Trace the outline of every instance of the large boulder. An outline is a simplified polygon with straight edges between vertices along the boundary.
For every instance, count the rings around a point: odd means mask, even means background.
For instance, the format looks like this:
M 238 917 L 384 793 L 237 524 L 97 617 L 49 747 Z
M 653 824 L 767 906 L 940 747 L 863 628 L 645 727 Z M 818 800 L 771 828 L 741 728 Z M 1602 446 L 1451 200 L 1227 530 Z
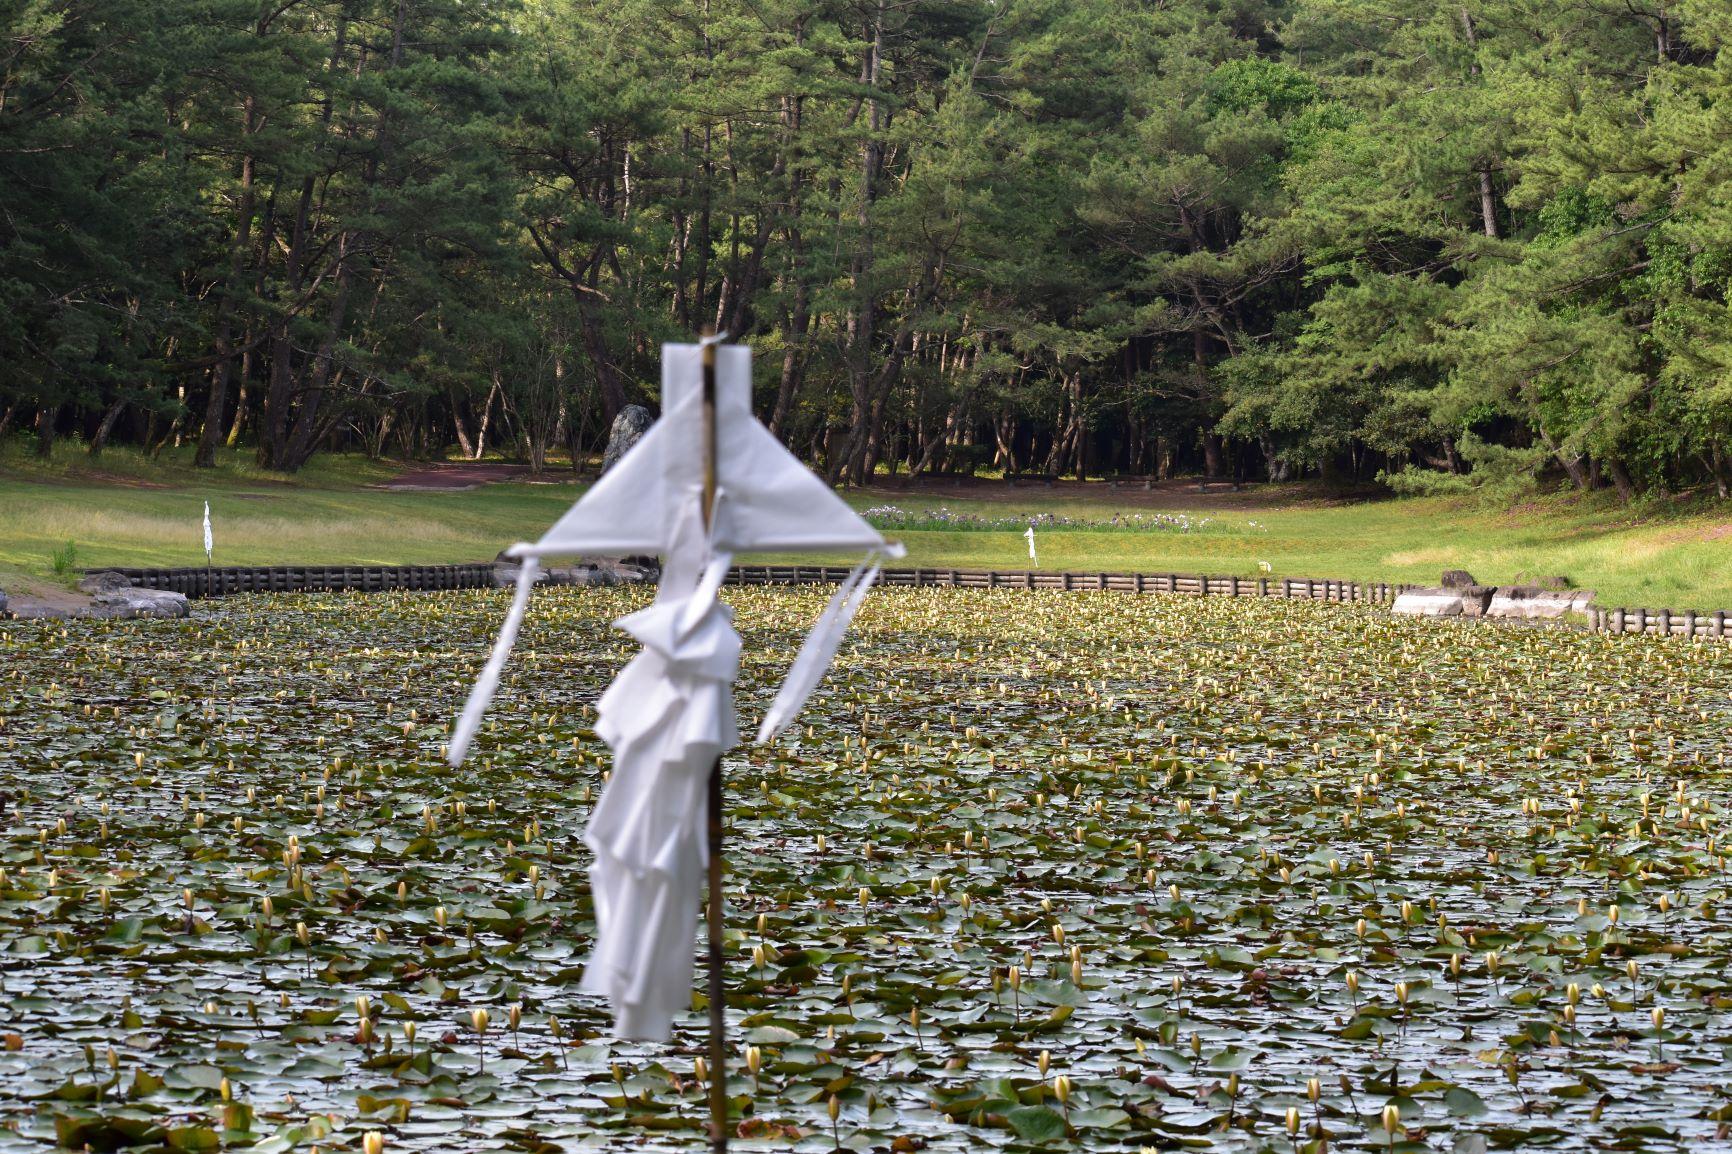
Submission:
M 1494 592 L 1489 587 L 1469 586 L 1460 588 L 1420 588 L 1408 590 L 1398 595 L 1390 610 L 1397 614 L 1432 617 L 1478 617 L 1484 615 Z
M 1489 617 L 1537 620 L 1562 618 L 1574 614 L 1587 614 L 1595 595 L 1589 590 L 1571 590 L 1549 589 L 1534 585 L 1500 587 L 1495 593 L 1486 612 Z
M 181 593 L 135 587 L 123 574 L 111 570 L 89 573 L 78 582 L 78 589 L 92 597 L 88 608 L 73 611 L 71 615 L 98 618 L 186 618 L 190 612 L 189 600 Z
M 653 418 L 646 408 L 636 405 L 627 405 L 617 415 L 611 427 L 608 444 L 604 454 L 602 469 L 604 474 L 609 470 L 632 448 L 638 443 L 653 424 Z
M 1444 570 L 1441 576 L 1441 586 L 1446 589 L 1457 589 L 1473 587 L 1479 584 L 1470 572 L 1460 569 Z
M 1463 598 L 1454 590 L 1440 587 L 1411 589 L 1400 592 L 1390 608 L 1393 614 L 1432 617 L 1458 617 L 1463 615 Z
M 111 617 L 186 618 L 190 612 L 189 601 L 183 594 L 169 591 L 129 587 L 125 589 L 95 594 L 89 616 Z
M 639 563 L 642 559 L 602 559 L 583 559 L 571 565 L 550 567 L 542 571 L 536 582 L 537 586 L 608 586 L 653 583 L 659 579 L 659 566 L 652 561 L 647 565 Z M 516 562 L 496 560 L 493 566 L 493 585 L 497 588 L 515 587 L 520 570 Z
M 131 580 L 121 573 L 113 570 L 90 572 L 78 581 L 77 586 L 79 591 L 93 596 L 103 594 L 116 593 L 134 588 Z

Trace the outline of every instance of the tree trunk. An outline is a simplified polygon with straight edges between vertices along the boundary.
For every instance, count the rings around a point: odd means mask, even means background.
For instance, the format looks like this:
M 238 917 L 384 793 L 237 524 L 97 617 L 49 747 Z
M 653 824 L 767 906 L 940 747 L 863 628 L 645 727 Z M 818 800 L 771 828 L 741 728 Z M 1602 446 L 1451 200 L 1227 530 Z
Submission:
M 1585 491 L 1590 487 L 1580 454 L 1567 454 L 1553 437 L 1536 423 L 1536 429 L 1542 441 L 1564 469 L 1576 489 Z
M 275 468 L 286 450 L 289 412 L 294 394 L 293 344 L 290 332 L 291 317 L 283 315 L 274 319 L 268 343 L 270 364 L 258 433 L 257 459 L 262 467 Z M 304 175 L 285 262 L 285 299 L 295 302 L 301 295 L 307 278 L 313 211 L 317 186 L 315 173 Z M 327 74 L 334 74 L 339 68 L 346 45 L 347 17 L 338 17 L 332 52 L 327 65 Z M 320 112 L 321 128 L 328 133 L 333 113 L 333 101 L 328 88 Z
M 588 303 L 580 298 L 578 307 L 581 341 L 595 373 L 599 387 L 604 426 L 610 428 L 614 419 L 627 403 L 624 380 L 610 354 L 600 318 Z
M 1621 459 L 1615 455 L 1608 455 L 1605 460 L 1605 467 L 1611 476 L 1620 500 L 1627 504 L 1634 500 L 1635 494 L 1635 487 Z
M 1499 236 L 1496 218 L 1494 193 L 1491 168 L 1484 166 L 1476 170 L 1478 180 L 1483 234 L 1489 238 L 1495 239 Z M 1460 12 L 1460 18 L 1468 45 L 1477 52 L 1478 43 L 1476 26 L 1471 14 L 1465 7 Z M 1482 74 L 1481 67 L 1476 58 L 1471 65 L 1471 74 L 1476 77 Z
M 1452 475 L 1458 475 L 1462 473 L 1461 461 L 1454 437 L 1445 437 L 1442 443 L 1444 455 L 1448 472 Z
M 499 393 L 500 385 L 499 378 L 495 374 L 485 401 L 483 411 L 478 423 L 478 428 L 472 460 L 479 461 L 485 453 L 485 448 L 495 396 Z
M 37 437 L 36 456 L 41 459 L 46 460 L 52 457 L 56 434 L 56 426 L 61 406 L 57 404 L 39 409 L 35 425 L 35 429 Z
M 1286 480 L 1286 464 L 1280 457 L 1273 438 L 1265 434 L 1259 438 L 1259 446 L 1263 456 L 1268 479 L 1272 482 L 1281 482 Z
M 1203 437 L 1204 473 L 1206 479 L 1213 480 L 1220 478 L 1223 474 L 1223 440 L 1219 433 L 1205 432 Z
M 93 458 L 100 456 L 111 434 L 113 427 L 126 407 L 127 401 L 123 398 L 114 401 L 105 412 L 91 438 L 87 453 Z
M 250 147 L 250 139 L 257 130 L 256 101 L 250 93 L 243 102 L 242 151 L 237 221 L 217 324 L 216 353 L 221 359 L 213 370 L 194 465 L 199 468 L 212 468 L 225 430 L 223 419 L 235 367 L 236 354 L 232 344 L 236 295 L 239 291 L 251 242 L 256 162 Z
M 312 364 L 307 384 L 300 392 L 298 413 L 286 447 L 276 467 L 284 472 L 295 472 L 306 463 L 316 448 L 319 433 L 318 414 L 335 369 L 334 355 L 345 323 L 354 274 L 344 252 L 337 257 L 341 265 L 324 336 Z
M 809 289 L 805 283 L 798 229 L 791 232 L 791 268 L 795 281 L 793 309 L 783 361 L 776 403 L 769 425 L 770 432 L 779 439 L 784 437 L 787 423 L 793 412 L 805 372 L 805 344 L 810 322 Z
M 860 172 L 861 184 L 856 210 L 858 230 L 850 272 L 856 300 L 848 324 L 847 369 L 851 396 L 850 425 L 844 451 L 837 454 L 831 468 L 845 480 L 858 481 L 864 471 L 872 406 L 871 352 L 876 335 L 876 302 L 872 274 L 874 260 L 873 207 L 882 152 L 883 110 L 876 91 L 880 80 L 887 0 L 874 0 L 868 35 L 867 53 L 862 70 L 862 85 L 867 93 L 868 130 L 861 148 Z
M 250 352 L 243 360 L 243 369 L 240 379 L 232 421 L 224 441 L 225 447 L 232 448 L 237 445 L 243 432 L 246 421 L 249 415 L 250 373 L 249 369 L 251 358 Z
M 453 388 L 446 393 L 450 408 L 454 430 L 463 456 L 467 459 L 475 459 L 477 455 L 474 450 L 473 442 L 464 423 L 462 412 L 463 400 Z

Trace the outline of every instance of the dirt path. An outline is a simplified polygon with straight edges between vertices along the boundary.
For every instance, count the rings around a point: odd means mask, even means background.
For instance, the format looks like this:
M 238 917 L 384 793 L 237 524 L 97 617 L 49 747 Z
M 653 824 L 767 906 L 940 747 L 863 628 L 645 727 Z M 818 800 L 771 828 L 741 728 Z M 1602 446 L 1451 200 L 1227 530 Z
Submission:
M 487 484 L 513 480 L 529 475 L 530 471 L 526 465 L 498 463 L 441 463 L 410 470 L 389 481 L 375 487 L 390 490 L 432 491 L 456 491 L 471 490 Z
M 15 576 L 8 579 L 5 587 L 8 599 L 7 612 L 21 618 L 68 615 L 88 608 L 94 603 L 90 596 L 46 581 Z

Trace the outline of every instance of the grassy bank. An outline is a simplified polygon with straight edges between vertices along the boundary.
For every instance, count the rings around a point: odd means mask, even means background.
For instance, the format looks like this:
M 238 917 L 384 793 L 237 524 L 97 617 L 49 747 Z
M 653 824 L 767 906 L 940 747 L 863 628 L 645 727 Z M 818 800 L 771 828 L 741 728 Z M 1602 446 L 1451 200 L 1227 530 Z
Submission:
M 1074 522 L 1036 528 L 1041 569 L 1177 571 L 1256 575 L 1267 562 L 1272 574 L 1432 583 L 1444 567 L 1463 567 L 1489 583 L 1558 573 L 1598 592 L 1604 603 L 1706 609 L 1732 607 L 1732 511 L 1700 503 L 1630 511 L 1605 498 L 1552 497 L 1510 510 L 1445 499 L 1335 500 L 1302 488 L 1198 492 L 1192 485 L 1151 493 L 1079 486 L 1025 489 L 984 483 L 933 490 L 870 490 L 848 495 L 856 507 L 901 509 L 893 535 L 909 546 L 908 565 L 1021 569 L 1029 565 L 1022 527 L 1029 516 L 1048 515 Z M 94 464 L 75 452 L 47 465 L 0 452 L 0 585 L 19 578 L 52 579 L 56 553 L 76 566 L 201 564 L 200 517 L 204 500 L 211 501 L 219 564 L 436 563 L 486 559 L 505 544 L 538 535 L 579 493 L 566 474 L 445 493 L 377 488 L 400 470 L 389 463 L 327 457 L 294 478 L 259 472 L 238 456 L 214 471 L 197 471 L 179 456 L 150 463 L 118 449 Z

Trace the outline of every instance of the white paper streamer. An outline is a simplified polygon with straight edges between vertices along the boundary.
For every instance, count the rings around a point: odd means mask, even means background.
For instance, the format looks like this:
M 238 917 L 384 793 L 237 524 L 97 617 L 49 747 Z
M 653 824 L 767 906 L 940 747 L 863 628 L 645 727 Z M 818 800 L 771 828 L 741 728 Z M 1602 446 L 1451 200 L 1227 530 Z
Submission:
M 524 617 L 531 591 L 540 572 L 538 560 L 532 556 L 522 559 L 513 600 L 487 663 L 478 677 L 454 730 L 448 753 L 448 761 L 455 769 L 464 759 L 488 707 L 496 692 L 503 667 L 511 652 Z
M 878 553 L 867 555 L 839 586 L 810 632 L 762 722 L 756 738 L 758 744 L 767 743 L 791 723 L 829 667 L 844 634 L 881 570 Z
M 689 1008 L 694 965 L 692 944 L 702 871 L 707 861 L 707 778 L 717 758 L 738 741 L 732 693 L 741 649 L 729 609 L 716 600 L 732 557 L 711 552 L 694 497 L 678 535 L 654 604 L 615 623 L 645 646 L 600 698 L 596 731 L 614 752 L 614 770 L 583 835 L 595 856 L 590 872 L 597 930 L 580 989 L 609 997 L 617 1037 L 655 1041 L 667 1038 L 673 1018 Z

